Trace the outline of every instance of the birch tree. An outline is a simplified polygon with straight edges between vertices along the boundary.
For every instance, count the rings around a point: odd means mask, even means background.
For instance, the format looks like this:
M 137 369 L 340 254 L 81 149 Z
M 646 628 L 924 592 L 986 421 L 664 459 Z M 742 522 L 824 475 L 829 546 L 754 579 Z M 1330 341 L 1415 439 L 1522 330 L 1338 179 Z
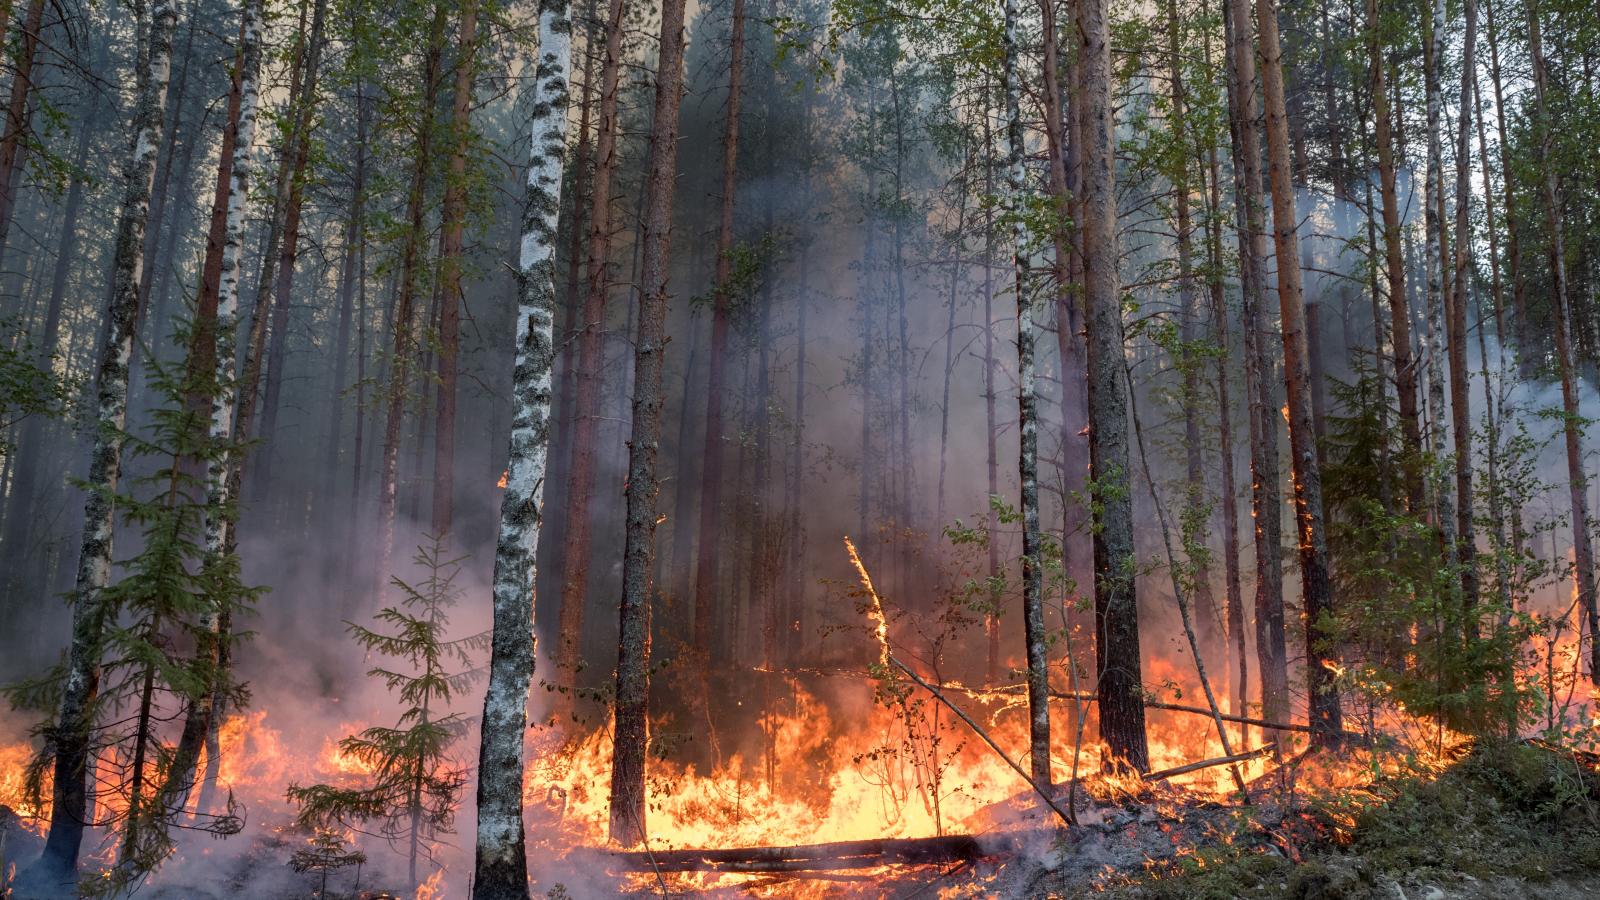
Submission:
M 113 498 L 121 473 L 134 328 L 140 300 L 138 288 L 144 264 L 144 241 L 158 145 L 164 119 L 176 17 L 174 0 L 156 0 L 147 7 L 141 2 L 135 10 L 148 19 L 135 53 L 136 88 L 131 127 L 131 151 L 126 166 L 112 260 L 112 292 L 99 354 L 95 411 L 96 425 L 90 460 L 82 539 L 73 598 L 72 633 L 67 655 L 67 672 L 49 742 L 54 755 L 51 824 L 40 858 L 20 874 L 14 894 L 23 898 L 52 896 L 74 888 L 87 810 L 89 745 L 99 684 L 100 656 L 104 630 L 114 617 L 101 598 L 111 576 L 114 513 Z
M 1471 406 L 1468 395 L 1466 306 L 1468 302 L 1472 260 L 1470 211 L 1472 195 L 1471 133 L 1472 109 L 1476 71 L 1477 9 L 1476 0 L 1465 0 L 1456 158 L 1454 271 L 1452 293 L 1448 305 L 1448 339 L 1456 501 L 1455 552 L 1460 571 L 1463 600 L 1468 613 L 1477 604 L 1476 543 L 1472 473 L 1473 451 Z
M 1049 691 L 1048 678 L 1048 636 L 1045 628 L 1037 467 L 1038 461 L 1037 380 L 1035 353 L 1036 334 L 1035 309 L 1028 282 L 1027 239 L 1025 222 L 1024 163 L 1025 148 L 1021 115 L 1020 54 L 1016 0 L 1004 0 L 1003 73 L 1006 126 L 1006 189 L 1011 220 L 1013 283 L 1018 320 L 1019 412 L 1019 469 L 1023 538 L 1022 577 L 1025 639 L 1028 670 L 1027 691 L 1029 701 L 1031 777 L 1037 789 L 1049 794 L 1051 784 Z
M 197 317 L 193 366 L 210 363 L 214 374 L 211 394 L 204 400 L 209 409 L 209 435 L 213 445 L 225 449 L 217 459 L 208 461 L 206 479 L 207 508 L 222 513 L 207 516 L 204 534 L 207 565 L 223 565 L 230 550 L 233 504 L 231 471 L 239 462 L 229 456 L 227 448 L 234 438 L 236 402 L 235 383 L 239 285 L 242 275 L 244 216 L 252 173 L 259 94 L 263 0 L 247 0 L 243 5 L 235 74 L 229 100 L 230 114 L 219 156 L 217 184 L 205 264 L 203 277 Z M 214 757 L 218 708 L 226 681 L 225 666 L 228 612 L 220 604 L 207 611 L 201 627 L 211 643 L 200 648 L 217 674 L 217 681 L 202 700 L 189 706 L 179 743 L 167 778 L 169 803 L 181 809 L 191 786 L 202 740 L 207 740 Z
M 572 27 L 566 0 L 540 0 L 539 41 L 528 126 L 530 149 L 519 254 L 518 305 L 513 393 L 514 411 L 493 573 L 493 618 L 489 678 L 482 721 L 476 798 L 477 814 L 473 900 L 525 900 L 529 897 L 522 805 L 524 731 L 535 649 L 533 622 L 534 554 L 538 541 L 548 451 L 555 300 L 555 251 L 566 140 Z

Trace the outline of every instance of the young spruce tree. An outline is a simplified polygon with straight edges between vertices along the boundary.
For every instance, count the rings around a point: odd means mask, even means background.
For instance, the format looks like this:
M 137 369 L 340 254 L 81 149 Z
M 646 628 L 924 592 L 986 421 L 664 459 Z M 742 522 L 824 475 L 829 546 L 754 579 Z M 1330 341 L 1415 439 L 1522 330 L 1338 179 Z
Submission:
M 406 848 L 409 884 L 418 885 L 417 860 L 429 852 L 425 842 L 451 831 L 467 771 L 450 753 L 467 728 L 467 718 L 457 713 L 439 714 L 478 677 L 472 654 L 488 646 L 485 632 L 454 640 L 446 638 L 449 608 L 455 605 L 461 592 L 455 585 L 462 558 L 444 559 L 443 536 L 438 536 L 419 548 L 413 560 L 426 576 L 415 585 L 393 577 L 390 582 L 401 592 L 400 604 L 383 608 L 375 615 L 376 629 L 348 623 L 350 635 L 367 651 L 407 664 L 405 670 L 378 665 L 367 672 L 398 696 L 404 708 L 394 727 L 372 726 L 339 742 L 343 753 L 364 764 L 373 773 L 367 785 L 357 787 L 323 784 L 290 786 L 287 798 L 300 805 L 299 822 L 309 827 L 358 826 L 377 823 L 381 837 Z M 450 671 L 453 662 L 463 668 Z

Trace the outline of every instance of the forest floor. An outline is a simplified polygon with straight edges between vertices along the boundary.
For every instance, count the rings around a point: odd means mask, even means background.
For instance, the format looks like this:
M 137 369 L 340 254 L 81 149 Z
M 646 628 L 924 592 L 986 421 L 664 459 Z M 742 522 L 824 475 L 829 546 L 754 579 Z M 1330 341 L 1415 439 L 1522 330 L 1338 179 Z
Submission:
M 1294 898 L 1298 900 L 1488 900 L 1493 897 L 1571 900 L 1600 894 L 1600 758 L 1518 742 L 1462 749 L 1450 763 L 1354 781 L 1347 767 L 1360 750 L 1342 755 L 1345 770 L 1337 787 L 1318 786 L 1315 767 L 1300 769 L 1293 785 L 1267 775 L 1252 785 L 1252 806 L 1225 804 L 1165 783 L 1128 790 L 1090 782 L 1074 803 L 1079 825 L 1062 834 L 1036 827 L 974 835 L 990 855 L 966 862 L 801 874 L 665 879 L 672 894 L 723 897 L 893 898 L 899 900 L 993 897 L 1008 898 L 1102 897 L 1111 900 L 1218 900 L 1222 898 Z M 285 860 L 303 841 L 271 829 L 246 846 L 212 856 L 208 872 L 162 872 L 144 894 L 154 898 L 243 896 L 281 898 L 316 896 L 316 877 L 289 873 Z M 661 896 L 661 883 L 604 876 L 592 875 L 536 897 Z M 14 831 L 8 856 L 26 859 L 37 839 Z M 351 885 L 350 872 L 330 880 L 328 897 L 393 896 L 369 891 L 339 892 L 332 884 Z
M 1090 895 L 1118 900 L 1208 900 L 1226 898 L 1295 898 L 1299 900 L 1447 900 L 1451 898 L 1546 898 L 1550 900 L 1600 896 L 1600 776 L 1593 759 L 1520 742 L 1480 747 L 1464 753 L 1441 771 L 1382 777 L 1364 786 L 1285 800 L 1264 790 L 1249 813 L 1234 807 L 1223 814 L 1201 808 L 1173 807 L 1154 796 L 1128 797 L 1122 808 L 1133 817 L 1112 832 L 1103 826 L 1075 832 L 1043 854 L 1000 861 L 986 874 L 976 867 L 929 887 L 925 896 L 1077 897 Z M 1168 837 L 1165 848 L 1152 835 Z

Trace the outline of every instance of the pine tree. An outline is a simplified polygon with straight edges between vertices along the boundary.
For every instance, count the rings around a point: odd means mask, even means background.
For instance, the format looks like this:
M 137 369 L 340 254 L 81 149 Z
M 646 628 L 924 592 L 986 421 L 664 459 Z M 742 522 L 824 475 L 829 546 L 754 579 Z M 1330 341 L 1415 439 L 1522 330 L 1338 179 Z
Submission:
M 360 868 L 367 860 L 366 855 L 359 851 L 346 850 L 346 840 L 336 832 L 326 829 L 317 829 L 307 846 L 295 851 L 288 863 L 295 872 L 317 872 L 320 879 L 317 897 L 327 897 L 327 880 L 330 872 L 352 866 L 357 868 L 353 892 L 359 888 Z
M 1081 0 L 1078 10 L 1082 60 L 1084 163 L 1084 259 L 1087 310 L 1091 468 L 1096 505 L 1094 541 L 1098 693 L 1101 735 L 1108 748 L 1108 764 L 1112 769 L 1146 771 L 1149 766 L 1142 688 L 1127 404 L 1124 337 L 1116 239 L 1117 216 L 1113 138 L 1115 115 L 1110 96 L 1112 78 L 1109 9 L 1104 0 Z
M 671 226 L 676 184 L 679 113 L 683 90 L 684 0 L 662 0 L 661 35 L 647 191 L 638 339 L 635 345 L 635 393 L 632 413 L 634 428 L 630 439 L 622 602 L 620 610 L 613 764 L 610 803 L 610 834 L 618 843 L 631 846 L 646 838 L 645 765 L 648 742 L 647 714 L 652 560 L 655 554 L 659 484 L 656 461 L 660 443 L 663 396 L 662 371 L 666 347 L 667 287 Z
M 165 723 L 210 695 L 217 680 L 214 656 L 185 650 L 209 640 L 208 617 L 217 608 L 233 616 L 252 603 L 261 591 L 242 585 L 235 557 L 214 558 L 205 547 L 206 522 L 220 513 L 207 494 L 192 462 L 212 463 L 233 450 L 228 439 L 216 440 L 206 426 L 209 410 L 197 410 L 186 402 L 193 392 L 210 392 L 208 371 L 196 385 L 186 365 L 147 360 L 149 383 L 165 397 L 145 434 L 124 433 L 122 440 L 128 457 L 160 460 L 154 470 L 124 486 L 108 503 L 143 537 L 138 554 L 117 564 L 123 576 L 99 594 L 104 627 L 97 647 L 99 690 L 84 715 L 87 755 L 97 760 L 95 782 L 85 789 L 100 810 L 113 811 L 93 824 L 113 834 L 117 860 L 110 869 L 85 882 L 92 894 L 128 894 L 172 853 L 174 820 L 183 808 L 173 805 L 167 786 L 177 748 L 168 738 Z M 43 710 L 58 703 L 70 684 L 70 669 L 59 665 L 44 676 L 8 688 L 13 704 Z M 200 817 L 199 828 L 227 836 L 243 827 L 230 802 L 226 814 Z M 48 758 L 41 754 L 32 771 L 35 790 Z M 18 889 L 21 896 L 50 893 L 26 882 Z M 48 748 L 58 732 L 47 724 L 39 728 Z M 240 704 L 245 693 L 235 686 L 227 700 Z M 109 488 L 85 484 L 86 489 L 108 492 Z
M 452 834 L 455 814 L 469 771 L 451 753 L 469 724 L 463 715 L 444 711 L 479 677 L 473 653 L 487 647 L 487 633 L 448 639 L 449 609 L 457 604 L 461 592 L 455 585 L 463 558 L 446 559 L 443 536 L 434 535 L 430 544 L 420 546 L 412 560 L 425 577 L 414 584 L 395 577 L 390 582 L 401 594 L 400 604 L 385 607 L 375 615 L 376 629 L 350 623 L 347 630 L 363 649 L 402 665 L 394 669 L 381 664 L 367 671 L 368 676 L 382 681 L 404 706 L 394 727 L 374 726 L 340 740 L 340 752 L 364 765 L 373 773 L 369 783 L 357 787 L 323 784 L 290 786 L 287 798 L 300 806 L 298 822 L 314 828 L 376 824 L 382 838 L 405 847 L 410 885 L 418 885 L 418 859 L 432 855 L 427 843 L 441 834 Z

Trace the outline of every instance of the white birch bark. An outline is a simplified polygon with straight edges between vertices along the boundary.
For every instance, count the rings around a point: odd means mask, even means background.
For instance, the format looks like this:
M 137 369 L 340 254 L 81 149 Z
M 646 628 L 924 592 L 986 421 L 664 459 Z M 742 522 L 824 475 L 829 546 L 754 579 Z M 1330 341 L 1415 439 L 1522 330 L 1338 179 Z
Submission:
M 99 356 L 96 413 L 97 426 L 90 461 L 81 548 L 74 594 L 72 634 L 57 720 L 51 734 L 54 756 L 53 813 L 46 848 L 38 861 L 18 880 L 16 897 L 48 895 L 74 883 L 83 834 L 88 790 L 86 784 L 92 711 L 99 684 L 100 648 L 109 612 L 101 606 L 101 595 L 110 580 L 115 512 L 113 498 L 120 478 L 132 351 L 144 260 L 145 234 L 166 104 L 176 12 L 174 0 L 154 0 L 135 61 L 138 78 L 132 121 L 133 139 L 114 245 L 112 293 Z
M 477 900 L 528 898 L 522 810 L 523 756 L 528 692 L 534 665 L 533 600 L 535 559 L 546 470 L 551 402 L 555 300 L 555 248 L 567 130 L 568 83 L 571 66 L 571 24 L 566 0 L 541 0 L 539 16 L 539 48 L 529 125 L 531 148 L 519 260 L 519 289 L 513 393 L 514 410 L 493 578 L 493 629 L 490 671 L 482 725 L 477 796 L 478 817 L 473 897 Z
M 1428 9 L 1429 18 L 1424 28 L 1425 56 L 1425 102 L 1427 126 L 1425 223 L 1426 241 L 1427 339 L 1428 449 L 1436 461 L 1443 457 L 1445 419 L 1444 276 L 1442 201 L 1443 196 L 1441 46 L 1440 38 L 1445 28 L 1444 0 L 1431 0 Z M 1439 470 L 1434 470 L 1429 480 L 1438 527 L 1444 535 L 1447 545 L 1454 545 L 1455 529 L 1454 505 Z
M 211 441 L 225 443 L 236 437 L 243 439 L 245 435 L 234 435 L 236 400 L 233 384 L 236 365 L 236 338 L 244 229 L 244 212 L 248 199 L 259 98 L 260 42 L 263 0 L 246 0 L 243 11 L 242 50 L 239 117 L 229 192 L 216 325 L 215 382 L 219 389 L 212 401 L 210 433 Z M 226 452 L 211 462 L 206 472 L 208 509 L 222 511 L 231 500 L 228 473 L 235 460 Z M 208 518 L 205 535 L 207 554 L 218 559 L 226 550 L 233 517 L 218 513 Z M 208 616 L 208 626 L 215 631 L 215 612 Z
M 1019 476 L 1023 525 L 1023 594 L 1025 639 L 1028 668 L 1027 686 L 1030 714 L 1031 777 L 1039 790 L 1049 793 L 1052 782 L 1046 634 L 1043 609 L 1037 474 L 1037 385 L 1035 355 L 1036 329 L 1034 305 L 1027 286 L 1026 234 L 1022 216 L 1024 211 L 1024 143 L 1020 105 L 1019 42 L 1016 0 L 1004 0 L 1004 83 L 1007 145 L 1006 187 L 1012 214 L 1013 271 L 1018 321 L 1019 399 Z

